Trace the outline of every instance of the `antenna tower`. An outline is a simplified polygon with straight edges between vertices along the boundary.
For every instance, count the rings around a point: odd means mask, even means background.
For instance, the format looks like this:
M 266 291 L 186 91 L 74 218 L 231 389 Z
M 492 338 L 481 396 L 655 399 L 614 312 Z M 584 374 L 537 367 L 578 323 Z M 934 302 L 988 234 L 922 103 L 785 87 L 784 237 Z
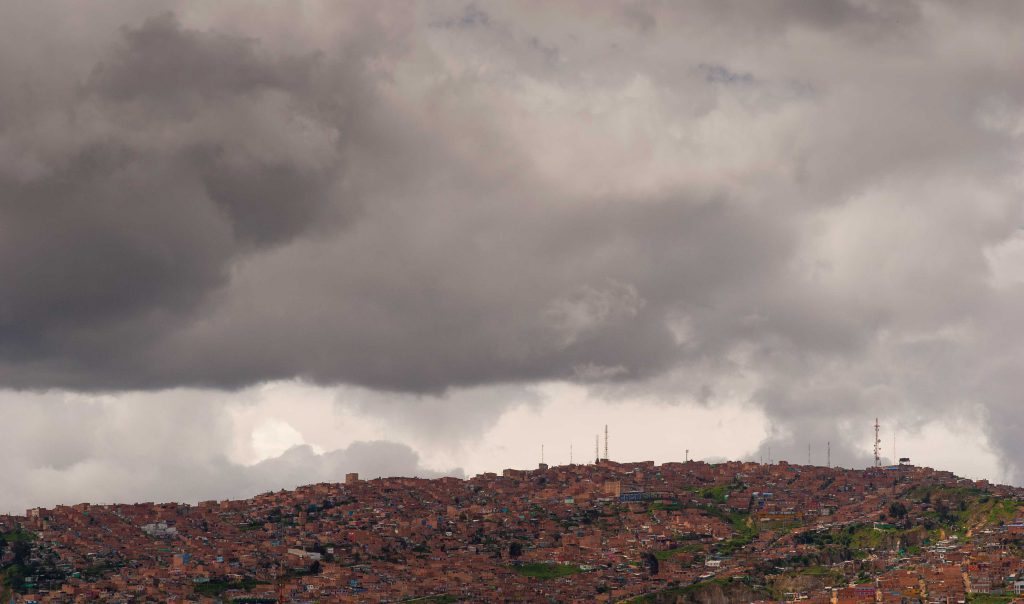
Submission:
M 606 423 L 605 428 L 605 432 L 604 455 L 604 459 L 607 460 L 609 459 L 608 452 L 608 426 Z
M 541 452 L 540 463 L 543 464 L 544 462 L 544 444 L 541 444 Z
M 827 467 L 831 469 L 830 450 L 830 441 L 828 441 L 827 444 Z
M 881 467 L 880 451 L 881 443 L 879 435 L 880 427 L 877 416 L 874 427 L 875 432 L 874 449 L 874 463 L 875 467 Z
M 599 446 L 599 436 L 595 434 L 595 463 L 598 463 L 600 461 Z

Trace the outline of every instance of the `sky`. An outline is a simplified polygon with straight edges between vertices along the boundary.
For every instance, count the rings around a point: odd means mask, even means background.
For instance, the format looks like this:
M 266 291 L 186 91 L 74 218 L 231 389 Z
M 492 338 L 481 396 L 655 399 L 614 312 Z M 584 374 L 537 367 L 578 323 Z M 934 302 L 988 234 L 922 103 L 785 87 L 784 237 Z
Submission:
M 71 0 L 0 5 L 0 314 L 0 512 L 66 503 L 223 499 L 360 475 L 466 476 L 544 462 L 593 462 L 595 436 L 609 426 L 609 456 L 619 460 L 741 459 L 863 467 L 871 464 L 875 417 L 881 424 L 882 455 L 998 482 L 1024 485 L 1024 311 L 1024 5 L 1013 1 L 803 0 L 644 2 L 563 1 L 287 2 L 111 0 L 86 7 Z

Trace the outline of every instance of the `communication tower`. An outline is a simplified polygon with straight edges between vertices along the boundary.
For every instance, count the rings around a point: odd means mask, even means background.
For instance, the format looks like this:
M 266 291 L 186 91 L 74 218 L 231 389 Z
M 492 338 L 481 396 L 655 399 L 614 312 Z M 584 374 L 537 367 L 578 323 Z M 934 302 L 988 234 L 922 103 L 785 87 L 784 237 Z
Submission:
M 881 462 L 880 453 L 881 443 L 879 433 L 880 427 L 877 416 L 874 427 L 875 434 L 874 439 L 874 467 L 881 467 Z
M 609 459 L 608 450 L 608 426 L 606 423 L 604 434 L 605 438 L 604 447 L 604 458 L 606 461 Z

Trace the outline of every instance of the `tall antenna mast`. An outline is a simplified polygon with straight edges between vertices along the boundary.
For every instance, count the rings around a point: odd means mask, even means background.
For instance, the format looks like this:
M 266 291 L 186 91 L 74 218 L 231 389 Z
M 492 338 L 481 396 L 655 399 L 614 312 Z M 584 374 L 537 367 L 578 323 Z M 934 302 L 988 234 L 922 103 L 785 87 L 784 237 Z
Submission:
M 607 460 L 609 459 L 608 450 L 608 426 L 606 423 L 605 428 L 604 459 Z
M 879 424 L 877 416 L 874 427 L 875 432 L 874 449 L 874 463 L 875 467 L 881 467 L 880 454 L 880 450 L 881 442 L 879 436 L 880 425 Z
M 540 463 L 543 464 L 544 462 L 544 445 L 542 442 L 541 447 L 541 452 Z
M 830 450 L 830 441 L 828 441 L 827 444 L 827 467 L 831 469 Z
M 598 463 L 600 461 L 599 446 L 599 436 L 595 434 L 595 463 Z
M 689 449 L 686 449 L 685 452 L 685 456 L 684 461 L 687 462 L 689 461 Z
M 570 445 L 570 459 L 569 461 L 570 465 L 573 465 L 573 446 L 571 442 Z
M 808 451 L 807 460 L 807 466 L 811 465 L 811 446 L 809 442 L 807 447 Z

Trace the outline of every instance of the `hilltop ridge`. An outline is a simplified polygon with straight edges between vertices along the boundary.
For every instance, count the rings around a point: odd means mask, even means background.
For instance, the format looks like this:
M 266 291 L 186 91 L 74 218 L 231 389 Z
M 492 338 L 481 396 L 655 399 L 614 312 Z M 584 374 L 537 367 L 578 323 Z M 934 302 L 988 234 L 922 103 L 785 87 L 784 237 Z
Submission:
M 1022 504 L 1024 489 L 960 478 L 949 472 L 906 465 L 862 470 L 748 462 L 620 463 L 603 460 L 598 463 L 487 473 L 470 478 L 383 478 L 364 481 L 350 474 L 343 483 L 321 483 L 240 500 L 207 501 L 194 505 L 152 503 L 60 506 L 0 517 L 0 567 L 3 601 L 48 603 L 173 601 L 178 602 L 619 602 L 750 602 L 800 598 L 812 603 L 964 601 L 985 594 L 1010 594 L 1024 585 Z

